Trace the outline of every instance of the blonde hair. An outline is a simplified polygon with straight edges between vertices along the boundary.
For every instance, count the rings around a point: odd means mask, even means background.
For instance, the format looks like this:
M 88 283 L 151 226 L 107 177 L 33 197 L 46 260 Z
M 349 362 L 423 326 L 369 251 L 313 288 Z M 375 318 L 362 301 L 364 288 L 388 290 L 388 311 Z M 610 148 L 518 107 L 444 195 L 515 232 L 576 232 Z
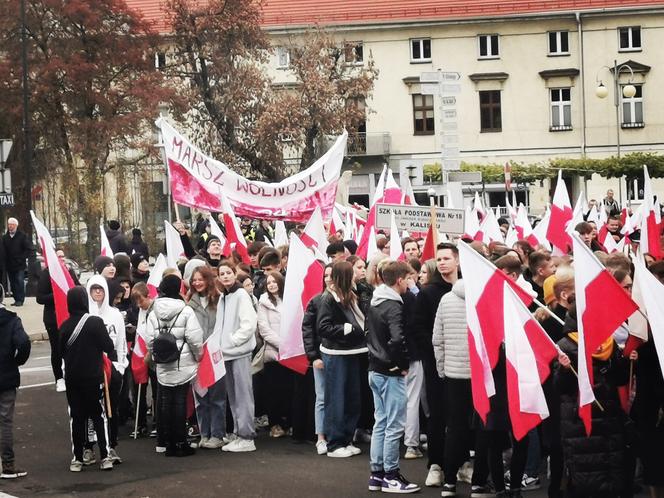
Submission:
M 366 276 L 367 283 L 375 287 L 380 284 L 378 272 L 378 266 L 381 261 L 388 259 L 387 255 L 383 253 L 379 253 L 372 258 L 369 263 L 367 267 Z

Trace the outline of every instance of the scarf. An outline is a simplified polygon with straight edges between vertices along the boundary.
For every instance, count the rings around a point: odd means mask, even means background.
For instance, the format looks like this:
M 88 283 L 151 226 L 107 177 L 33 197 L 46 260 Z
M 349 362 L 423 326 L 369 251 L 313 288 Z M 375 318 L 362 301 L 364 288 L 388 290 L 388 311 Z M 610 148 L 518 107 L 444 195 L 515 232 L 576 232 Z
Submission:
M 607 361 L 611 356 L 613 352 L 614 345 L 614 341 L 612 336 L 605 341 L 600 346 L 592 355 L 593 358 L 602 361 Z M 574 342 L 578 344 L 578 332 L 571 332 L 567 334 Z

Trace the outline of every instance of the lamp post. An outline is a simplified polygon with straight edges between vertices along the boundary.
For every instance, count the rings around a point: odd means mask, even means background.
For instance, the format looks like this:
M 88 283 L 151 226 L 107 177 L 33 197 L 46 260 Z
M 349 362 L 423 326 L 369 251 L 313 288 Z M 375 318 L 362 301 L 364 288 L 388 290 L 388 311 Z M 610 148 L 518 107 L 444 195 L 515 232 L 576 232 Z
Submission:
M 21 51 L 22 73 L 22 89 L 23 105 L 22 114 L 23 156 L 24 180 L 26 201 L 25 210 L 28 214 L 32 207 L 32 171 L 31 173 L 32 147 L 30 133 L 29 96 L 28 63 L 28 38 L 25 0 L 21 0 L 20 5 L 21 33 Z M 30 237 L 32 233 L 32 223 L 26 223 L 24 229 Z
M 620 102 L 620 90 L 619 79 L 620 73 L 624 70 L 630 71 L 630 77 L 627 84 L 622 88 L 622 95 L 626 98 L 630 98 L 634 97 L 636 93 L 636 89 L 632 82 L 634 75 L 632 68 L 627 64 L 617 65 L 617 61 L 614 60 L 614 64 L 613 68 L 604 65 L 601 69 L 613 70 L 614 96 L 614 101 L 616 120 L 616 131 L 617 157 L 621 158 L 620 127 L 620 114 L 619 110 Z M 608 88 L 604 85 L 602 80 L 596 77 L 596 81 L 599 83 L 595 91 L 596 96 L 601 99 L 607 98 L 609 92 Z

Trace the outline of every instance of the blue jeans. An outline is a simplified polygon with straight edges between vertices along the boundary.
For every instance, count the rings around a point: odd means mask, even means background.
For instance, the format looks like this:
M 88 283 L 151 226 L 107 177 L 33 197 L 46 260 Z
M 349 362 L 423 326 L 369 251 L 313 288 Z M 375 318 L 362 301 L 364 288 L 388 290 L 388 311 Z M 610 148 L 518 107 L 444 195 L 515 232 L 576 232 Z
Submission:
M 25 270 L 20 270 L 16 271 L 9 271 L 7 272 L 10 288 L 15 302 L 22 304 L 25 298 L 25 282 L 24 280 Z
M 374 415 L 375 421 L 372 433 L 370 455 L 370 465 L 372 473 L 383 471 L 387 473 L 399 470 L 399 458 L 400 440 L 404 433 L 406 421 L 407 407 L 406 380 L 404 376 L 387 376 L 370 370 L 369 375 L 369 384 L 373 394 L 375 411 Z
M 325 434 L 324 424 L 325 402 L 325 369 L 318 369 L 314 368 L 313 370 L 315 389 L 315 411 L 314 415 L 315 425 L 315 434 Z
M 209 438 L 213 437 L 221 439 L 226 435 L 226 386 L 225 379 L 222 378 L 213 385 L 209 387 L 205 396 L 201 397 L 194 391 L 196 403 L 196 413 L 201 437 Z
M 328 444 L 328 452 L 350 445 L 360 417 L 361 404 L 360 399 L 360 378 L 359 355 L 332 355 L 321 353 L 324 364 L 325 374 L 324 426 Z

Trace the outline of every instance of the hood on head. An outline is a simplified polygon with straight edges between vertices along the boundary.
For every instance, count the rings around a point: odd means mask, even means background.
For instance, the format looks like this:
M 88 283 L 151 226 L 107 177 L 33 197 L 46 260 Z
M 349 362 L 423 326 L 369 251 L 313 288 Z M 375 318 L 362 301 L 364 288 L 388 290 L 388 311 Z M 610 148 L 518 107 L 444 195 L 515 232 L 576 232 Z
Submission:
M 86 289 L 81 286 L 76 286 L 67 291 L 67 302 L 68 310 L 70 315 L 82 315 L 89 312 L 88 293 L 87 295 Z
M 460 298 L 465 300 L 465 285 L 463 279 L 460 279 L 453 285 L 452 292 Z
M 395 290 L 385 284 L 381 284 L 374 290 L 373 295 L 371 301 L 371 306 L 375 306 L 385 301 L 390 300 L 396 301 L 400 303 L 404 303 L 401 297 Z
M 94 275 L 87 281 L 86 288 L 88 300 L 89 313 L 94 316 L 101 316 L 110 308 L 109 301 L 109 291 L 108 284 L 105 278 L 100 275 Z M 98 306 L 91 296 L 91 288 L 94 284 L 100 286 L 104 289 L 104 298 L 101 306 Z
M 157 318 L 162 321 L 170 321 L 186 306 L 185 302 L 180 299 L 177 299 L 165 297 L 158 297 L 153 304 L 153 310 Z
M 188 287 L 192 275 L 194 270 L 199 267 L 208 264 L 203 259 L 193 258 L 187 262 L 184 268 L 183 276 L 183 280 Z

